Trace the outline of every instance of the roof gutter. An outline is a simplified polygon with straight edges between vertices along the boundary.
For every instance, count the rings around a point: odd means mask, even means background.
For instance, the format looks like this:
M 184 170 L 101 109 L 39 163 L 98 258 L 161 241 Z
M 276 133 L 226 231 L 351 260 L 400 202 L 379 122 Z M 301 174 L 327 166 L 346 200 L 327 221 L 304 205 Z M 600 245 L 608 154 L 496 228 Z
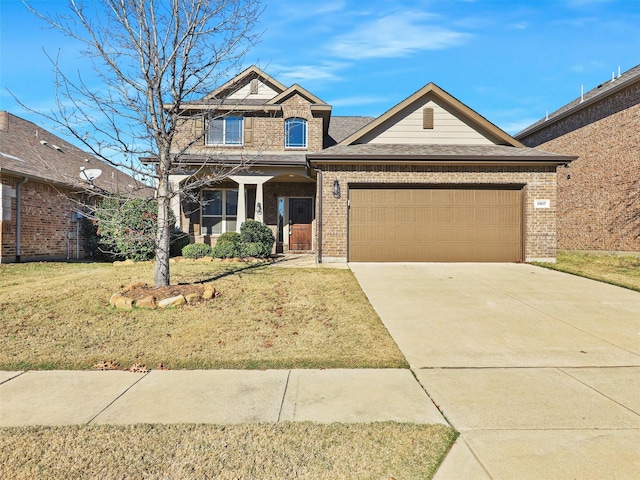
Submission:
M 336 156 L 322 155 L 315 156 L 309 155 L 308 160 L 310 165 L 339 164 L 345 165 L 352 164 L 382 164 L 415 165 L 427 164 L 438 165 L 472 165 L 488 166 L 499 165 L 520 166 L 533 164 L 540 165 L 551 165 L 555 166 L 569 163 L 577 159 L 577 156 L 554 155 L 551 159 L 547 156 L 533 157 L 528 157 L 521 159 L 510 156 L 481 156 L 455 155 L 451 156 L 407 155 L 396 158 L 385 155 L 362 155 Z

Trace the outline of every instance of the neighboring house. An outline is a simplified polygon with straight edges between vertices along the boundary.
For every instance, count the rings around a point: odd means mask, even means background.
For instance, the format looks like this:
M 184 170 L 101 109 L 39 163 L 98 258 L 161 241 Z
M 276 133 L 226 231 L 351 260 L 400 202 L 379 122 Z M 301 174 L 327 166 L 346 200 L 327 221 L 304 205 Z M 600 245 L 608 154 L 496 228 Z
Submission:
M 579 159 L 558 173 L 558 248 L 565 250 L 574 250 L 628 252 L 640 253 L 640 65 L 605 82 L 517 134 L 516 138 L 526 145 L 551 152 L 577 155 Z
M 200 188 L 195 196 L 184 196 L 173 205 L 182 229 L 191 233 L 197 241 L 214 241 L 222 232 L 238 230 L 241 222 L 250 217 L 269 225 L 276 235 L 278 250 L 315 252 L 320 262 L 373 261 L 507 261 L 555 260 L 556 250 L 556 166 L 574 161 L 574 156 L 548 153 L 528 148 L 432 83 L 427 85 L 376 119 L 357 117 L 331 117 L 331 106 L 296 84 L 288 88 L 253 66 L 202 100 L 183 105 L 184 117 L 180 148 L 188 153 L 180 160 L 181 175 L 173 175 L 172 183 L 183 186 L 204 179 L 218 168 L 231 169 L 249 159 L 249 170 L 234 170 L 224 183 Z
M 79 213 L 83 211 L 85 203 L 91 203 L 97 197 L 90 192 L 104 190 L 129 194 L 141 187 L 133 178 L 80 150 L 76 147 L 35 124 L 4 111 L 0 112 L 0 263 L 23 261 L 65 259 L 76 259 L 84 256 L 83 243 L 80 237 Z M 100 171 L 99 177 L 89 182 Z

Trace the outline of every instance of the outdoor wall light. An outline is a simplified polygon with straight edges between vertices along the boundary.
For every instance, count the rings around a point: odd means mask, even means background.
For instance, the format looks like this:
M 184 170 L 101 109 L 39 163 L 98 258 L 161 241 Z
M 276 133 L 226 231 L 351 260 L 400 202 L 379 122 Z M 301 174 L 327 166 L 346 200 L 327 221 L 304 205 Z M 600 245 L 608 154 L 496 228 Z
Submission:
M 337 178 L 334 181 L 333 190 L 333 194 L 334 198 L 338 199 L 341 195 L 340 188 L 340 184 Z
M 260 202 L 259 201 L 256 205 L 256 212 L 258 215 L 262 214 L 262 206 Z

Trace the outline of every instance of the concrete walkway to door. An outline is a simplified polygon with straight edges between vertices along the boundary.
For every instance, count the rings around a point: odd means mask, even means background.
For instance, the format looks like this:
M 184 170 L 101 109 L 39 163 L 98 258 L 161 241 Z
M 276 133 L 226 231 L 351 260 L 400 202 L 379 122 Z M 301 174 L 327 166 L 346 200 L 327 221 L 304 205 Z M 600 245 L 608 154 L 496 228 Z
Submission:
M 640 293 L 529 265 L 517 264 L 356 264 L 349 264 L 368 298 L 411 365 L 412 370 L 434 403 L 461 435 L 434 479 L 574 479 L 603 478 L 636 479 L 640 470 Z

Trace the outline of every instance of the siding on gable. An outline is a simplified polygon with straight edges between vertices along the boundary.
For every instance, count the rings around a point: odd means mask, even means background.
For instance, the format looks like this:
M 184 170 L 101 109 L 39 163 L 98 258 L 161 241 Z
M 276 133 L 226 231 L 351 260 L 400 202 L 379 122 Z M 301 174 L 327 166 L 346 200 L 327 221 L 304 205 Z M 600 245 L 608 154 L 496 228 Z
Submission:
M 261 81 L 258 81 L 258 94 L 251 94 L 251 82 L 249 82 L 245 85 L 236 91 L 231 94 L 226 98 L 230 99 L 250 99 L 269 100 L 279 94 L 280 92 L 274 90 L 270 87 Z
M 476 145 L 489 145 L 496 144 L 471 126 L 432 100 L 427 99 L 415 105 L 414 110 L 385 129 L 385 124 L 365 136 L 359 143 L 396 144 L 453 144 Z M 434 124 L 433 129 L 423 129 L 423 108 L 434 108 Z

